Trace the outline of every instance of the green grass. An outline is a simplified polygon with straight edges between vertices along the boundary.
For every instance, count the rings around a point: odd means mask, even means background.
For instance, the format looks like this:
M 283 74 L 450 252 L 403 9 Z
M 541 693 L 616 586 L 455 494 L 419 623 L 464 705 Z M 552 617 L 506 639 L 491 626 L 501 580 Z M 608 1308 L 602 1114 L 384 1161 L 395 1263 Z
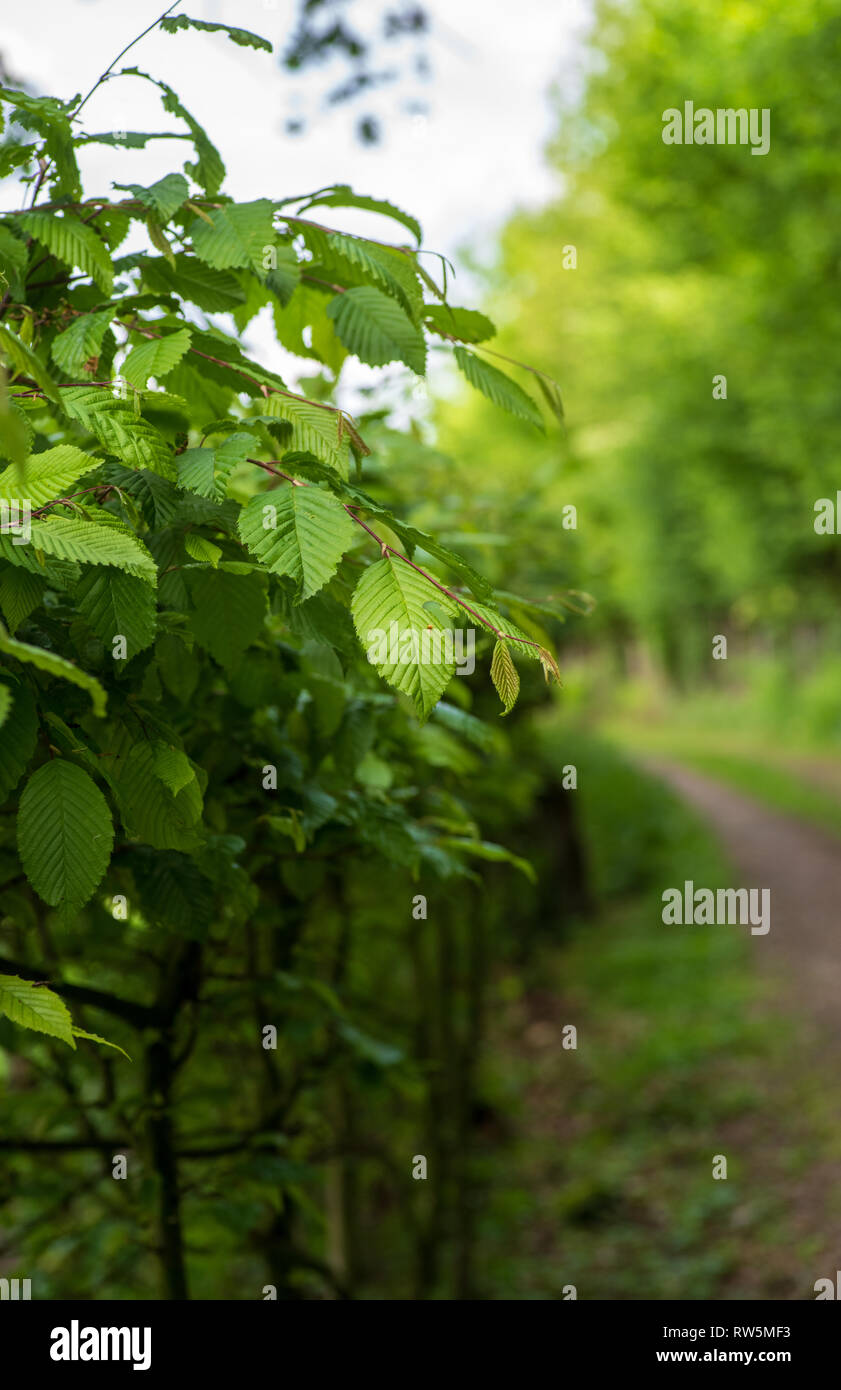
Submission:
M 731 881 L 723 853 L 698 819 L 661 784 L 643 775 L 611 746 L 550 722 L 540 733 L 545 759 L 578 765 L 578 805 L 600 911 L 595 920 L 580 923 L 561 947 L 547 947 L 527 978 L 501 978 L 495 1017 L 496 1043 L 485 1087 L 502 1110 L 514 1107 L 507 1178 L 493 1182 L 483 1230 L 491 1297 L 559 1299 L 572 1283 L 581 1298 L 634 1299 L 808 1298 L 821 1269 L 821 1213 L 805 1231 L 791 1218 L 808 1188 L 811 1165 L 822 1155 L 837 1160 L 841 1133 L 797 1032 L 754 965 L 750 938 L 735 927 L 665 927 L 660 917 L 662 889 L 690 879 L 711 888 Z M 562 1027 L 572 1022 L 578 1030 L 578 1050 L 561 1048 Z M 716 1153 L 728 1157 L 727 1181 L 711 1178 Z
M 664 756 L 736 788 L 765 805 L 841 837 L 841 779 L 838 793 L 805 780 L 803 773 L 793 770 L 791 764 L 809 755 L 760 744 L 752 744 L 745 753 L 727 747 L 727 737 L 719 732 L 699 738 L 697 729 L 687 729 L 680 725 L 651 727 L 625 722 L 611 722 L 605 731 L 625 756 L 651 754 Z M 827 756 L 827 767 L 837 768 L 837 758 Z

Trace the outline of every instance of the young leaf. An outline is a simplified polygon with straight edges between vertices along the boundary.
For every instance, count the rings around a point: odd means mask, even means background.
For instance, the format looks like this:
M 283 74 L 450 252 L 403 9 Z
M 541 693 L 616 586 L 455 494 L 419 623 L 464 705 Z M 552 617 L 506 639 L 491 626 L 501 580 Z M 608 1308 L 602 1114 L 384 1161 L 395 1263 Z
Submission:
M 227 483 L 232 470 L 259 447 L 256 438 L 250 433 L 235 431 L 216 447 L 201 447 L 187 450 L 177 457 L 177 487 L 193 492 L 203 497 L 221 501 L 227 494 Z
M 412 699 L 422 722 L 426 720 L 452 677 L 455 667 L 452 639 L 447 643 L 444 636 L 451 630 L 435 610 L 440 609 L 452 616 L 458 612 L 457 606 L 406 563 L 389 555 L 367 568 L 355 588 L 352 601 L 352 613 L 357 634 L 371 661 L 382 678 Z
M 217 567 L 223 553 L 222 549 L 206 538 L 194 532 L 188 532 L 184 538 L 185 549 L 191 558 L 201 564 L 210 564 L 213 568 Z
M 62 758 L 56 758 L 40 767 L 29 779 L 21 796 L 17 819 L 18 850 L 26 875 L 38 895 L 50 906 L 68 903 L 78 908 L 87 902 L 105 874 L 113 846 L 113 826 L 105 798 L 91 778 L 76 765 Z
M 107 309 L 95 313 L 81 314 L 72 320 L 69 327 L 55 337 L 50 350 L 53 361 L 66 376 L 77 377 L 87 362 L 95 362 L 101 350 L 104 337 L 113 316 L 113 310 Z
M 154 758 L 154 772 L 175 796 L 195 777 L 194 769 L 185 753 L 177 747 L 161 742 L 155 745 Z
M 225 24 L 194 19 L 185 15 L 165 16 L 160 21 L 160 27 L 167 32 L 172 33 L 188 28 L 201 31 L 225 33 L 233 42 L 241 46 L 273 52 L 272 44 L 266 39 L 250 31 Z
M 503 704 L 503 715 L 507 715 L 514 708 L 520 689 L 520 677 L 506 641 L 498 639 L 495 645 L 490 670 L 491 678 Z
M 74 1025 L 72 1027 L 72 1034 L 74 1038 L 82 1038 L 113 1049 L 119 1052 L 130 1061 L 132 1060 L 129 1054 L 122 1048 L 118 1045 L 111 1042 L 98 1035 L 88 1032 Z
M 491 320 L 478 311 L 444 304 L 436 305 L 425 304 L 423 312 L 426 325 L 442 336 L 454 338 L 467 343 L 479 343 L 494 336 L 497 330 Z
M 163 177 L 151 186 L 145 187 L 140 185 L 115 183 L 111 185 L 116 189 L 130 192 L 133 198 L 141 203 L 143 207 L 156 214 L 162 223 L 166 223 L 189 197 L 189 186 L 185 177 L 177 172 Z
M 190 346 L 191 336 L 188 329 L 184 328 L 161 337 L 147 340 L 132 349 L 122 366 L 122 373 L 129 384 L 141 389 L 145 388 L 150 377 L 160 380 L 168 374 L 180 361 Z

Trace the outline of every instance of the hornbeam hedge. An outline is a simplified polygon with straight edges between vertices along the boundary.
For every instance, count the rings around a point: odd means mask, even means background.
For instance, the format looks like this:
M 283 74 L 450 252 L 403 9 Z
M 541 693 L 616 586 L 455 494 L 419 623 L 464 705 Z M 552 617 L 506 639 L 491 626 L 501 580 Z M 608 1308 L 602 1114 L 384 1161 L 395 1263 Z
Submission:
M 138 1155 L 144 1182 L 119 1220 L 147 1224 L 164 1297 L 187 1296 L 183 1163 L 232 1155 L 238 1192 L 256 1207 L 238 1226 L 274 1250 L 283 1226 L 283 1270 L 322 1267 L 298 1248 L 284 1221 L 309 1221 L 300 1172 L 323 1147 L 325 1116 L 343 1112 L 343 1066 L 399 1070 L 400 1049 L 369 1033 L 353 1001 L 386 985 L 375 969 L 362 990 L 346 974 L 355 883 L 403 872 L 422 903 L 432 881 L 475 881 L 476 860 L 521 860 L 483 839 L 462 781 L 498 747 L 498 730 L 470 713 L 473 684 L 455 677 L 457 633 L 474 632 L 478 662 L 508 713 L 517 699 L 523 660 L 559 675 L 542 629 L 555 610 L 495 591 L 458 553 L 392 510 L 385 457 L 419 442 L 384 423 L 382 410 L 357 420 L 332 399 L 344 360 L 405 366 L 407 384 L 424 375 L 430 353 L 449 353 L 465 379 L 495 405 L 543 428 L 534 396 L 491 360 L 492 323 L 481 313 L 448 302 L 446 261 L 423 252 L 418 221 L 385 199 L 358 195 L 345 185 L 233 202 L 217 148 L 171 87 L 135 67 L 111 68 L 98 80 L 151 83 L 162 99 L 163 130 L 90 132 L 82 121 L 89 95 L 66 100 L 3 88 L 0 173 L 6 182 L 0 225 L 0 508 L 0 913 L 5 951 L 0 961 L 0 1043 L 10 1051 L 33 1029 L 27 1064 L 65 1078 L 64 1105 L 43 1110 L 25 1086 L 2 1148 L 63 1155 Z M 267 308 L 280 346 L 307 366 L 306 395 L 246 350 L 249 323 Z M 109 189 L 83 190 L 76 154 L 93 143 L 112 150 L 114 176 Z M 147 187 L 131 182 L 131 150 L 176 150 L 175 167 Z M 238 44 L 271 49 L 255 34 L 167 14 L 158 23 L 183 45 L 185 28 L 223 31 Z M 355 236 L 328 226 L 350 207 L 381 215 L 385 239 Z M 288 1193 L 281 1211 L 260 1208 L 266 1181 Z M 531 373 L 550 410 L 561 412 L 555 383 Z M 342 1284 L 328 1260 L 323 1278 Z

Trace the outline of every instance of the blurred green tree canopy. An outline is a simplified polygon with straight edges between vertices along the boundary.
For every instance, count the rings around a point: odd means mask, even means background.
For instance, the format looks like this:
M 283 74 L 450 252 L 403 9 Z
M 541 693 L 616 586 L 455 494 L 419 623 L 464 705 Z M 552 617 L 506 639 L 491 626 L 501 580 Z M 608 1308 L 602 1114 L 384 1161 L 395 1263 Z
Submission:
M 557 93 L 558 129 L 548 154 L 559 173 L 559 197 L 543 211 L 515 216 L 506 228 L 492 280 L 491 313 L 512 325 L 497 342 L 511 356 L 537 361 L 561 381 L 568 419 L 566 446 L 559 456 L 556 436 L 539 441 L 516 420 L 496 420 L 480 401 L 443 419 L 442 444 L 497 491 L 487 527 L 509 533 L 504 563 L 513 585 L 522 581 L 511 569 L 593 590 L 600 604 L 587 634 L 640 635 L 652 644 L 673 674 L 693 670 L 721 621 L 771 633 L 802 623 L 836 624 L 839 551 L 830 536 L 815 534 L 815 502 L 836 495 L 840 406 L 836 380 L 841 311 L 837 298 L 840 184 L 836 135 L 841 16 L 831 0 L 694 5 L 687 0 L 600 4 L 586 54 L 586 90 Z M 771 150 L 753 158 L 749 144 L 666 145 L 661 113 L 688 100 L 708 108 L 770 108 Z M 577 530 L 560 529 L 561 506 L 577 506 Z M 726 400 L 713 397 L 716 376 L 726 376 Z

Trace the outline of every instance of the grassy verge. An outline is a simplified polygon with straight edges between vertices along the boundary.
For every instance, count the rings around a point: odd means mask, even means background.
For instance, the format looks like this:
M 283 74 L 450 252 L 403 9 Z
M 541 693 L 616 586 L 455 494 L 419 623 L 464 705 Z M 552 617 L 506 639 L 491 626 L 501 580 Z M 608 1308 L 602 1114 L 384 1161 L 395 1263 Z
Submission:
M 832 1233 L 838 1234 L 838 1182 L 823 1180 L 818 1204 L 812 1191 L 817 1171 L 831 1170 L 841 1153 L 841 1132 L 811 1057 L 753 964 L 750 940 L 739 928 L 665 928 L 660 917 L 662 889 L 690 878 L 711 888 L 728 881 L 728 867 L 710 834 L 662 785 L 638 773 L 607 744 L 549 727 L 543 732 L 546 758 L 577 765 L 579 804 L 600 912 L 559 945 L 547 944 L 526 979 L 511 972 L 498 980 L 492 1058 L 484 1085 L 501 1113 L 514 1112 L 505 1157 L 498 1154 L 483 1222 L 485 1269 L 491 1298 L 560 1299 L 572 1284 L 579 1298 L 626 1299 L 811 1298 L 813 1282 L 830 1268 Z M 716 1154 L 727 1157 L 727 1180 L 711 1177 Z M 564 1027 L 577 1028 L 577 1049 L 563 1048 Z
M 801 752 L 754 744 L 733 748 L 725 735 L 713 732 L 701 737 L 697 730 L 667 726 L 651 727 L 628 722 L 611 722 L 605 733 L 626 756 L 651 754 L 664 756 L 734 787 L 767 806 L 841 837 L 841 770 L 834 755 L 822 760 L 813 751 Z

